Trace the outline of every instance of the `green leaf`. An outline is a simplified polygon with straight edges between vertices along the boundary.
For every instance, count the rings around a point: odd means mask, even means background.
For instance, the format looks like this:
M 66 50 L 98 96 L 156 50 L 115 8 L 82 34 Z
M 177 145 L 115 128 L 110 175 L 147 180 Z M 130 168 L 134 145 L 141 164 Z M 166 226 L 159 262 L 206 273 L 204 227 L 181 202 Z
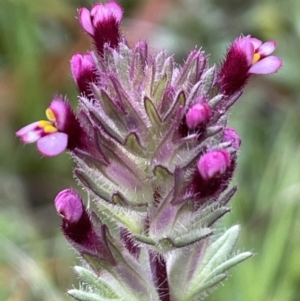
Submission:
M 227 275 L 226 273 L 222 273 L 212 278 L 208 281 L 204 283 L 200 286 L 199 287 L 199 291 L 200 293 L 208 289 L 210 289 L 214 287 L 220 283 L 222 281 L 226 279 Z M 197 295 L 197 293 L 194 294 Z
M 230 267 L 233 263 L 229 261 L 226 265 L 227 259 L 230 255 L 237 241 L 239 233 L 239 226 L 235 225 L 226 231 L 224 234 L 211 244 L 207 248 L 204 256 L 201 263 L 196 268 L 193 277 L 188 285 L 187 290 L 186 300 L 192 300 L 197 294 L 201 293 L 201 286 L 206 283 L 211 281 L 215 276 L 216 273 L 212 272 L 219 267 L 218 266 L 222 267 L 218 271 L 223 272 L 222 265 L 225 270 L 226 266 Z M 237 264 L 239 262 L 237 259 L 232 261 Z M 246 257 L 249 258 L 249 253 L 246 253 Z M 240 257 L 244 258 L 245 254 Z M 204 287 L 202 291 L 206 290 Z
M 157 127 L 161 127 L 161 123 L 162 123 L 161 119 L 156 109 L 151 100 L 147 97 L 144 98 L 144 103 L 145 109 L 147 113 L 149 119 L 152 125 Z
M 163 96 L 163 94 L 168 83 L 168 78 L 166 74 L 156 83 L 156 85 L 155 89 L 152 95 L 152 100 L 153 98 L 154 103 L 158 104 L 161 100 Z
M 133 234 L 133 237 L 137 240 L 141 242 L 146 244 L 153 245 L 153 246 L 156 245 L 155 241 L 149 237 L 144 235 L 137 234 Z
M 203 95 L 207 95 L 210 91 L 212 87 L 214 82 L 215 82 L 216 71 L 216 67 L 214 66 L 208 69 L 203 73 L 201 78 L 202 82 L 201 88 L 200 90 L 200 94 Z
M 119 298 L 118 294 L 115 292 L 113 290 L 101 277 L 99 277 L 93 272 L 85 268 L 79 266 L 75 266 L 74 268 L 80 279 L 80 280 L 98 290 L 100 295 L 103 297 L 112 299 L 115 298 Z
M 87 174 L 89 173 L 87 173 L 81 169 L 76 168 L 74 172 L 76 176 L 81 182 L 81 183 L 95 194 L 95 195 L 108 202 L 112 202 L 109 200 L 111 199 L 110 192 L 103 188 L 104 187 L 103 183 L 100 185 L 96 183 L 94 179 Z
M 126 127 L 126 122 L 124 117 L 124 113 L 122 111 L 113 101 L 106 91 L 102 89 L 100 90 L 93 82 L 91 86 L 96 99 L 99 101 L 103 109 L 109 118 L 111 118 L 117 126 L 120 132 L 121 131 L 125 131 Z
M 209 104 L 211 108 L 213 108 L 222 100 L 223 96 L 224 95 L 219 94 L 209 100 L 208 103 Z
M 186 103 L 186 97 L 184 91 L 180 91 L 175 100 L 172 104 L 169 109 L 164 116 L 163 119 L 164 122 L 170 122 L 172 117 L 176 114 L 177 111 L 180 106 L 184 107 Z
M 174 238 L 170 237 L 171 242 L 175 247 L 179 248 L 187 246 L 204 238 L 212 234 L 213 233 L 212 229 L 208 228 L 200 228 L 198 229 L 190 230 L 186 233 L 182 235 L 179 234 L 178 237 Z
M 217 220 L 225 214 L 230 211 L 230 207 L 220 207 L 219 203 L 217 202 L 213 202 L 213 203 L 204 208 L 199 210 L 195 216 L 195 217 L 191 222 L 190 227 L 193 228 L 197 228 L 201 226 L 210 226 Z
M 81 99 L 82 104 L 88 109 L 86 110 L 88 110 L 92 120 L 100 127 L 104 130 L 106 134 L 115 139 L 119 142 L 122 143 L 124 139 L 123 135 L 119 128 L 116 126 L 115 121 L 108 117 L 102 110 L 98 110 L 97 106 L 93 105 L 90 101 L 90 100 L 83 97 Z
M 207 296 L 206 290 L 212 291 L 210 290 L 215 289 L 218 284 L 227 278 L 227 274 L 226 273 L 222 273 L 212 278 L 207 282 L 206 282 L 200 286 L 199 285 L 198 292 L 194 292 L 196 293 L 191 297 L 188 298 L 190 299 L 185 299 L 185 301 L 196 300 L 201 300 Z
M 216 269 L 214 269 L 210 275 L 209 274 L 208 278 L 213 278 L 214 276 L 224 272 L 229 269 L 233 267 L 239 263 L 249 258 L 253 255 L 251 252 L 243 252 L 233 257 L 219 265 Z
M 140 141 L 136 133 L 130 133 L 125 139 L 125 141 L 124 146 L 133 153 L 140 156 L 144 158 L 145 156 L 145 150 L 140 143 Z
M 165 167 L 161 165 L 156 165 L 153 171 L 154 176 L 155 174 L 156 180 L 155 178 L 156 183 L 161 184 L 163 184 L 167 182 L 168 181 L 172 181 L 173 179 L 172 173 Z
M 108 298 L 100 296 L 97 294 L 80 290 L 76 289 L 73 289 L 68 291 L 68 294 L 75 299 L 79 301 L 119 301 L 122 299 L 116 299 Z

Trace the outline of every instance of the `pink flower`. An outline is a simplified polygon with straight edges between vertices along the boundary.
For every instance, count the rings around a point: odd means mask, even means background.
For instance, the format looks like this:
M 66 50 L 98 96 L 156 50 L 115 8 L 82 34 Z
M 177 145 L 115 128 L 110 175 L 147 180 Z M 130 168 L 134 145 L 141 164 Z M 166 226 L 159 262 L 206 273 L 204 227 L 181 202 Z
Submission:
M 60 215 L 63 219 L 69 223 L 75 223 L 79 221 L 83 213 L 84 209 L 82 201 L 78 194 L 74 190 L 70 189 L 66 189 L 62 191 L 56 196 L 56 197 L 54 202 L 56 210 Z
M 230 142 L 233 149 L 238 150 L 241 144 L 241 140 L 236 131 L 232 128 L 225 128 L 223 135 L 223 137 L 222 141 L 225 142 Z
M 20 137 L 21 141 L 26 144 L 37 142 L 37 148 L 44 156 L 55 156 L 61 153 L 67 149 L 71 150 L 80 145 L 83 132 L 73 112 L 69 103 L 58 97 L 53 99 L 46 111 L 47 120 L 41 120 L 30 124 L 22 128 L 16 132 L 16 136 Z
M 209 152 L 203 155 L 199 160 L 197 165 L 198 171 L 202 178 L 203 179 L 207 181 L 211 179 L 216 178 L 224 174 L 226 171 L 230 166 L 231 161 L 229 153 L 224 149 L 221 150 Z
M 74 80 L 78 88 L 79 92 L 83 93 L 87 96 L 91 93 L 90 89 L 90 85 L 91 83 L 96 81 L 96 69 L 94 61 L 92 56 L 91 53 L 83 54 L 83 55 L 78 53 L 74 55 L 73 55 L 70 62 L 71 64 L 71 70 L 73 77 Z
M 226 95 L 231 95 L 239 91 L 243 88 L 251 74 L 270 74 L 276 72 L 282 66 L 282 62 L 280 58 L 276 56 L 270 55 L 276 48 L 276 41 L 270 41 L 263 43 L 259 40 L 249 35 L 245 37 L 240 37 L 235 40 L 229 48 L 224 61 L 220 69 L 218 79 L 220 90 L 220 92 Z
M 84 205 L 78 193 L 72 189 L 65 189 L 57 195 L 54 201 L 54 205 L 56 210 L 60 215 L 62 219 L 62 231 L 67 239 L 80 254 L 88 254 L 100 260 L 111 264 L 115 264 L 115 260 L 109 248 L 107 240 L 107 227 L 103 224 L 94 224 L 90 213 Z
M 268 41 L 264 43 L 256 38 L 251 38 L 251 36 L 246 36 L 248 37 L 243 37 L 236 40 L 235 47 L 240 48 L 244 51 L 246 56 L 249 67 L 248 74 L 270 74 L 278 71 L 278 69 L 282 66 L 282 62 L 280 58 L 276 56 L 269 55 L 275 50 L 276 46 L 276 41 Z
M 120 37 L 119 29 L 119 25 L 121 21 L 123 16 L 123 12 L 121 6 L 117 2 L 111 1 L 104 4 L 100 3 L 95 4 L 90 11 L 86 8 L 81 8 L 79 11 L 79 20 L 83 28 L 94 40 L 97 49 L 100 54 L 104 53 L 103 52 L 104 43 L 108 43 L 113 48 L 117 47 Z
M 186 123 L 189 129 L 194 129 L 201 125 L 205 125 L 209 120 L 212 114 L 210 107 L 207 103 L 203 102 L 204 103 L 199 102 L 195 104 L 188 110 L 188 111 L 186 115 Z

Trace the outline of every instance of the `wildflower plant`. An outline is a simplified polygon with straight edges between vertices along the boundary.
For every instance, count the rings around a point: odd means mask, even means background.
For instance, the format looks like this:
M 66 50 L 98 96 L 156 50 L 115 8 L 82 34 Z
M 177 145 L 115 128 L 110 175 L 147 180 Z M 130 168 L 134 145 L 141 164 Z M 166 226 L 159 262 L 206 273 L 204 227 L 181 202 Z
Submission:
M 119 28 L 123 14 L 122 9 L 117 2 L 111 1 L 104 4 L 96 3 L 91 10 L 85 8 L 79 9 L 79 20 L 84 30 L 90 35 L 94 45 L 93 50 L 85 54 L 75 54 L 71 59 L 71 71 L 79 93 L 79 108 L 76 114 L 65 97 L 55 96 L 46 112 L 47 120 L 35 122 L 23 128 L 16 133 L 24 143 L 37 142 L 38 149 L 44 156 L 54 156 L 68 150 L 76 164 L 74 175 L 94 204 L 95 210 L 86 205 L 74 189 L 68 188 L 60 192 L 55 199 L 55 207 L 62 219 L 62 232 L 82 259 L 80 266 L 74 267 L 81 283 L 80 288 L 68 290 L 68 294 L 78 301 L 122 300 L 127 301 L 184 301 L 201 300 L 227 277 L 227 270 L 250 257 L 251 253 L 234 251 L 241 227 L 235 225 L 223 232 L 216 225 L 221 217 L 230 211 L 228 203 L 238 188 L 229 184 L 234 174 L 241 140 L 235 130 L 227 126 L 227 112 L 241 95 L 248 79 L 254 74 L 269 74 L 277 71 L 282 63 L 278 57 L 270 55 L 276 47 L 274 40 L 264 43 L 250 36 L 239 36 L 229 47 L 221 66 L 209 66 L 207 57 L 202 50 L 193 50 L 182 65 L 177 64 L 165 51 L 151 53 L 146 42 L 140 41 L 130 48 Z

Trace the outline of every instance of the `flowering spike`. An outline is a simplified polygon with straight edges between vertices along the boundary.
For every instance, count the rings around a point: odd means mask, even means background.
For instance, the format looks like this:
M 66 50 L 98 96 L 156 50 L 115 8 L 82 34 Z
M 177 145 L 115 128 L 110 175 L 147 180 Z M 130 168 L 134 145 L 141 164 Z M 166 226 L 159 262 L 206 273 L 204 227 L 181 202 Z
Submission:
M 50 157 L 69 149 L 77 165 L 74 170 L 75 177 L 94 202 L 97 214 L 86 208 L 78 194 L 73 189 L 67 189 L 58 194 L 55 200 L 55 207 L 62 219 L 62 232 L 84 261 L 88 263 L 85 269 L 80 269 L 79 275 L 84 284 L 79 290 L 73 290 L 68 293 L 78 301 L 107 300 L 180 301 L 202 300 L 213 287 L 226 277 L 226 270 L 249 257 L 250 253 L 232 254 L 239 232 L 238 226 L 227 231 L 215 234 L 216 222 L 231 209 L 226 206 L 236 190 L 235 186 L 226 191 L 234 172 L 241 140 L 235 131 L 227 126 L 228 111 L 242 94 L 244 85 L 252 74 L 267 74 L 276 72 L 281 65 L 281 60 L 272 54 L 276 47 L 275 41 L 263 42 L 249 36 L 237 38 L 229 48 L 225 59 L 220 68 L 208 65 L 208 57 L 201 50 L 193 50 L 182 65 L 174 63 L 174 58 L 164 51 L 149 53 L 147 42 L 139 42 L 131 48 L 121 36 L 119 28 L 123 15 L 120 5 L 113 0 L 104 4 L 96 3 L 91 10 L 85 8 L 79 9 L 79 20 L 83 28 L 92 38 L 96 49 L 85 54 L 75 54 L 71 60 L 71 71 L 79 92 L 79 109 L 76 117 L 69 103 L 60 97 L 55 97 L 46 111 L 47 120 L 38 121 L 24 127 L 16 133 L 24 143 L 36 142 L 40 152 Z
M 69 103 L 65 100 L 59 97 L 55 97 L 46 111 L 47 120 L 43 120 L 27 125 L 16 132 L 16 136 L 20 137 L 21 141 L 24 143 L 32 143 L 37 142 L 38 149 L 44 156 L 54 156 L 58 155 L 67 149 L 72 150 L 77 147 L 84 147 L 84 143 L 85 135 L 74 114 Z
M 107 43 L 110 47 L 115 48 L 118 46 L 120 39 L 119 25 L 122 19 L 123 14 L 122 10 L 120 6 L 117 2 L 112 1 L 104 4 L 100 3 L 95 4 L 90 11 L 86 8 L 81 8 L 79 11 L 79 20 L 83 28 L 93 39 L 98 52 L 101 56 L 103 54 L 104 46 Z

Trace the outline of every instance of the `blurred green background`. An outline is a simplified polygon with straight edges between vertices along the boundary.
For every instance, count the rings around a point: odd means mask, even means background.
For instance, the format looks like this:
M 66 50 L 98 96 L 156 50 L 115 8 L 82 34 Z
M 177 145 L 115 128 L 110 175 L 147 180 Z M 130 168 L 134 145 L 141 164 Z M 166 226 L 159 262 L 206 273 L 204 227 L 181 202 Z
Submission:
M 230 42 L 241 33 L 250 34 L 263 40 L 274 39 L 279 43 L 275 53 L 283 59 L 284 65 L 278 74 L 252 78 L 243 96 L 230 114 L 230 125 L 236 128 L 243 140 L 235 182 L 240 188 L 231 203 L 232 211 L 226 218 L 226 224 L 240 223 L 243 227 L 238 249 L 254 251 L 255 256 L 230 272 L 229 279 L 206 300 L 223 301 L 300 301 L 300 122 L 300 0 L 248 0 L 210 0 L 122 0 L 125 16 L 122 29 L 131 44 L 141 39 L 147 39 L 153 50 L 165 48 L 181 62 L 196 45 L 210 54 L 210 63 L 220 62 Z M 76 19 L 77 7 L 85 6 L 90 7 L 93 1 L 75 0 L 0 0 L 0 235 L 0 300 L 15 301 L 53 301 L 70 300 L 64 292 L 78 282 L 71 268 L 77 259 L 59 231 L 60 220 L 53 207 L 53 199 L 61 189 L 76 185 L 72 178 L 72 162 L 66 153 L 56 158 L 42 158 L 33 144 L 25 147 L 15 136 L 15 131 L 26 124 L 44 118 L 44 111 L 54 93 L 67 94 L 76 107 L 76 90 L 70 76 L 69 61 L 72 53 L 85 51 L 91 47 L 88 37 L 83 33 Z

